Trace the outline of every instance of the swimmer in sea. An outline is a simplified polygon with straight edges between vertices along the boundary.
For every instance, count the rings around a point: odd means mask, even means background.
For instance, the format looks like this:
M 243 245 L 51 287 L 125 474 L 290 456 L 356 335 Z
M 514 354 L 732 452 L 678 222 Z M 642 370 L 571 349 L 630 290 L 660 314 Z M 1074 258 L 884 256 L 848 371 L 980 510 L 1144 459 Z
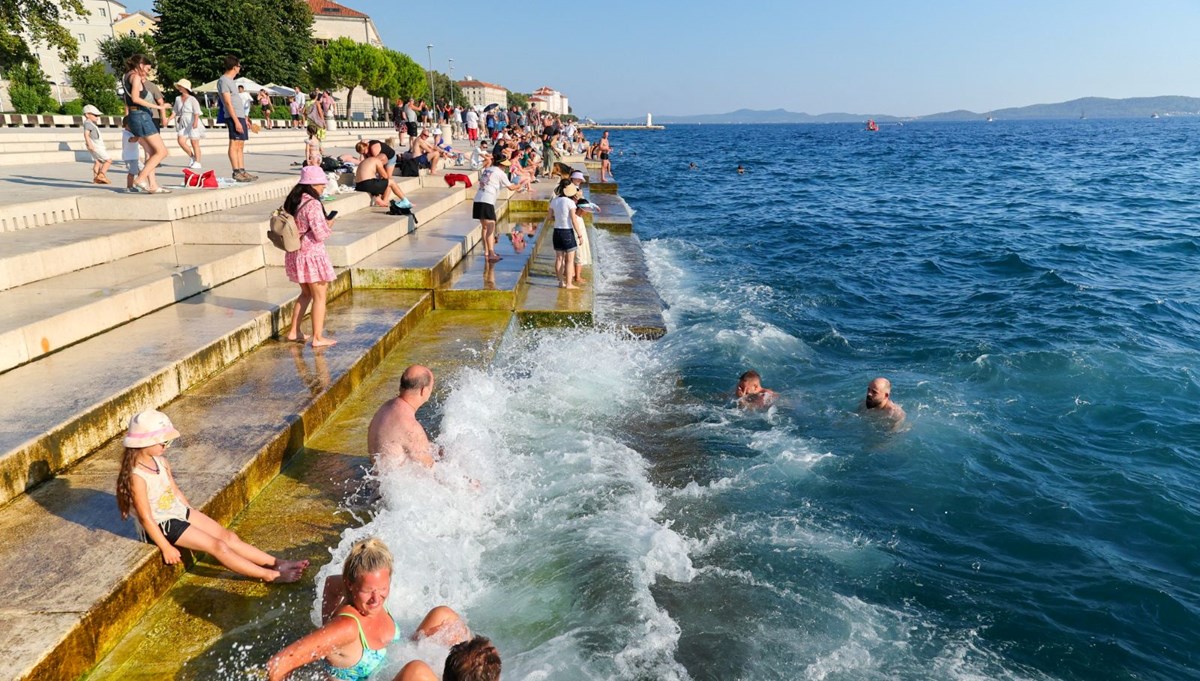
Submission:
M 690 162 L 689 165 L 689 170 L 695 170 L 699 168 L 695 162 Z
M 434 387 L 434 377 L 432 371 L 420 365 L 411 365 L 402 374 L 398 396 L 383 404 L 375 414 L 368 428 L 368 451 L 377 465 L 381 461 L 392 461 L 399 463 L 414 461 L 428 468 L 433 467 L 435 451 L 440 459 L 442 454 L 440 447 L 435 450 L 425 431 L 414 415 L 428 400 Z
M 859 408 L 859 413 L 876 415 L 892 421 L 892 430 L 897 430 L 904 421 L 906 417 L 904 410 L 897 404 L 890 399 L 891 382 L 883 377 L 877 377 L 869 383 L 866 396 Z
M 763 408 L 771 406 L 776 401 L 778 394 L 774 391 L 762 386 L 760 373 L 750 369 L 741 375 L 735 391 L 739 408 Z
M 745 172 L 745 168 L 740 164 L 739 164 L 736 169 L 738 174 L 744 174 Z

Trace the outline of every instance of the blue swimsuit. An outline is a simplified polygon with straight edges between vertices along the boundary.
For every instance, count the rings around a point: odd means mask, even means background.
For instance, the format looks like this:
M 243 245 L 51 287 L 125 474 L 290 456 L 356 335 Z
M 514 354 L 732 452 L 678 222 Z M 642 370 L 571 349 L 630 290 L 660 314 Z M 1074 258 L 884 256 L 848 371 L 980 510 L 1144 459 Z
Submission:
M 336 616 L 350 617 L 354 619 L 358 627 L 362 653 L 360 660 L 354 666 L 347 668 L 336 667 L 326 662 L 327 672 L 332 677 L 341 681 L 364 681 L 385 664 L 387 656 L 387 650 L 386 646 L 376 650 L 370 648 L 365 635 L 361 622 L 357 616 L 351 613 L 340 613 Z M 399 641 L 400 637 L 400 629 L 393 619 L 395 633 L 391 643 Z

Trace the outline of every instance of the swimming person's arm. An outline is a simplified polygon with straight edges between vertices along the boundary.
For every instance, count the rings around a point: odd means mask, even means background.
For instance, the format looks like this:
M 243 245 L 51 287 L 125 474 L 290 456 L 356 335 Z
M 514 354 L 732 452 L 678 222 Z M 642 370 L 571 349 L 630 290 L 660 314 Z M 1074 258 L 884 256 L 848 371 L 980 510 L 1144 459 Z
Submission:
M 358 638 L 356 621 L 349 617 L 334 617 L 324 626 L 294 642 L 275 654 L 267 663 L 268 681 L 282 681 L 288 677 L 291 672 L 310 663 L 326 658 L 338 649 L 346 648 Z

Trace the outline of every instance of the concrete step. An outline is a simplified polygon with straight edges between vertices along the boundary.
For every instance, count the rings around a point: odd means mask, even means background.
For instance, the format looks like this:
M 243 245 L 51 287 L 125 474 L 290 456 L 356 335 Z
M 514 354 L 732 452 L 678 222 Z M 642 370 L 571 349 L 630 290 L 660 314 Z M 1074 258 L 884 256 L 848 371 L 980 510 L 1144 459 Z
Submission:
M 261 247 L 211 246 L 168 246 L 16 287 L 0 293 L 0 371 L 5 371 L 238 277 L 263 266 Z
M 276 651 L 269 642 L 289 642 L 311 632 L 312 597 L 297 598 L 295 593 L 314 594 L 314 576 L 331 558 L 329 547 L 337 546 L 343 531 L 359 522 L 347 512 L 345 500 L 357 490 L 371 464 L 366 454 L 366 432 L 372 413 L 394 395 L 403 370 L 413 363 L 429 367 L 436 376 L 434 398 L 421 414 L 423 423 L 438 424 L 440 405 L 459 376 L 469 370 L 484 370 L 492 361 L 511 320 L 511 313 L 492 311 L 431 311 L 305 442 L 305 446 L 236 519 L 230 527 L 245 540 L 268 551 L 277 551 L 291 558 L 312 560 L 312 566 L 298 589 L 264 587 L 248 580 L 233 579 L 206 558 L 205 569 L 188 572 L 147 612 L 89 675 L 88 679 L 219 679 L 235 677 Z M 237 652 L 247 643 L 256 647 L 249 659 Z M 392 613 L 405 622 L 411 614 L 400 610 Z
M 464 190 L 460 187 L 453 189 L 416 189 L 405 193 L 414 205 L 418 223 L 415 227 L 410 217 L 389 215 L 387 209 L 379 207 L 369 207 L 346 216 L 339 215 L 333 227 L 333 233 L 325 243 L 326 249 L 335 267 L 348 267 L 371 255 L 429 221 L 433 220 L 463 200 Z M 267 254 L 267 265 L 282 266 L 284 261 L 284 252 L 272 248 Z
M 575 290 L 560 288 L 554 268 L 555 256 L 552 240 L 552 225 L 546 225 L 539 234 L 526 276 L 518 293 L 516 308 L 518 322 L 525 326 L 535 327 L 593 325 L 595 267 L 585 265 L 582 276 L 588 281 Z M 594 233 L 588 232 L 594 259 L 596 250 Z
M 509 235 L 512 223 L 503 220 L 496 226 L 499 238 L 495 250 L 503 259 L 495 263 L 485 262 L 483 247 L 479 246 L 471 250 L 453 270 L 445 284 L 434 291 L 434 305 L 439 309 L 472 310 L 515 310 L 517 306 L 517 295 L 528 271 L 536 245 L 526 240 L 520 250 Z M 548 230 L 543 226 L 537 229 L 537 239 L 541 240 L 542 234 Z
M 123 448 L 116 439 L 73 469 L 0 510 L 0 590 L 6 616 L 0 623 L 0 659 L 5 659 L 5 678 L 48 680 L 76 679 L 94 665 L 182 574 L 183 567 L 164 567 L 156 547 L 136 541 L 132 521 L 120 521 L 112 491 Z M 340 344 L 318 352 L 288 343 L 268 343 L 163 409 L 185 437 L 168 453 L 174 476 L 194 506 L 226 525 L 280 472 L 284 463 L 429 310 L 428 293 L 371 291 L 344 295 L 330 305 L 328 321 Z M 307 589 L 300 585 L 255 585 L 254 591 L 279 590 L 298 596 Z
M 481 239 L 482 231 L 478 221 L 472 217 L 472 201 L 464 201 L 430 222 L 422 222 L 418 230 L 395 242 L 357 263 L 351 270 L 354 288 L 435 289 L 447 280 L 452 270 Z
M 193 244 L 264 244 L 269 251 L 277 250 L 266 238 L 271 213 L 282 204 L 287 192 L 281 196 L 220 211 L 203 214 L 173 222 L 172 226 L 175 242 Z M 326 211 L 338 210 L 340 219 L 367 208 L 370 202 L 368 195 L 358 192 L 334 194 L 325 201 Z M 278 264 L 282 265 L 282 254 L 278 259 Z M 268 262 L 275 262 L 269 256 Z
M 600 206 L 600 211 L 592 215 L 592 223 L 598 228 L 614 231 L 632 232 L 633 216 L 628 205 L 619 195 L 595 192 L 591 192 L 588 199 Z
M 631 232 L 594 230 L 592 245 L 598 267 L 606 276 L 605 285 L 596 294 L 596 323 L 624 329 L 635 337 L 650 340 L 658 339 L 666 334 L 666 324 L 663 314 L 666 305 L 651 282 L 648 272 L 643 249 L 637 236 Z
M 130 414 L 166 403 L 263 342 L 289 323 L 292 306 L 298 295 L 298 287 L 287 279 L 282 270 L 263 268 L 21 367 L 0 374 L 0 505 L 78 461 L 126 427 Z M 349 289 L 350 275 L 344 271 L 330 287 L 330 299 Z
M 75 220 L 60 225 L 7 232 L 0 231 L 0 291 L 172 244 L 172 226 L 166 222 L 134 222 L 114 220 Z

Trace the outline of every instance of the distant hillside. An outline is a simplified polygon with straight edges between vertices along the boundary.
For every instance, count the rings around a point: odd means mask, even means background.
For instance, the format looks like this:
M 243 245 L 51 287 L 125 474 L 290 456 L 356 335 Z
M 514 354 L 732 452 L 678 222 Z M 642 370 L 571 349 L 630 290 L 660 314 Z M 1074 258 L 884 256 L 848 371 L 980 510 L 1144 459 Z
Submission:
M 721 124 L 834 123 L 863 122 L 870 118 L 880 122 L 911 121 L 954 121 L 981 120 L 991 117 L 997 120 L 1076 119 L 1085 116 L 1090 119 L 1115 118 L 1145 118 L 1157 113 L 1162 116 L 1179 115 L 1200 115 L 1200 98 L 1180 96 L 1148 97 L 1120 99 L 1092 97 L 1051 104 L 1042 104 L 1002 109 L 980 113 L 964 110 L 958 110 L 911 118 L 897 117 L 881 114 L 830 113 L 815 115 L 778 109 L 768 111 L 744 109 L 721 114 L 685 115 L 655 115 L 655 123 L 674 124 Z M 610 123 L 639 123 L 645 119 L 612 119 L 603 121 Z

